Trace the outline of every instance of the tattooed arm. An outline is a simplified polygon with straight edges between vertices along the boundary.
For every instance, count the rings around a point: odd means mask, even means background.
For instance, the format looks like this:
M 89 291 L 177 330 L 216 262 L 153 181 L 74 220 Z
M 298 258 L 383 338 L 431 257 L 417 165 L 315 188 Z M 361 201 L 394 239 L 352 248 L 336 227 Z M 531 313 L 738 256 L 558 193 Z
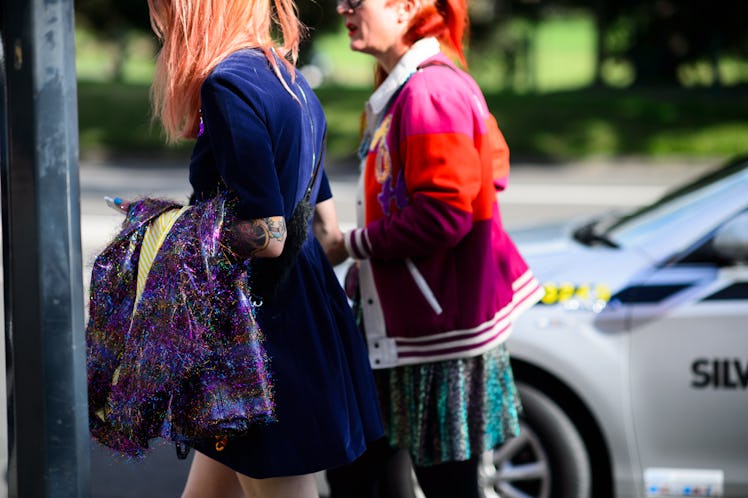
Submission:
M 286 238 L 286 223 L 283 216 L 270 217 L 252 220 L 244 220 L 236 222 L 228 231 L 228 242 L 231 249 L 238 257 L 245 259 L 250 257 L 267 258 L 276 258 L 282 253 Z

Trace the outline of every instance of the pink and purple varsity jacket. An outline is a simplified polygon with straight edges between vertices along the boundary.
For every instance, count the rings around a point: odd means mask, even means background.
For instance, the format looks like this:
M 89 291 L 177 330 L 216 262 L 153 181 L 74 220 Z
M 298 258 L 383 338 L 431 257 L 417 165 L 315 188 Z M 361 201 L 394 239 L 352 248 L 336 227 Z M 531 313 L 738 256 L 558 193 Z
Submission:
M 414 44 L 367 103 L 368 146 L 362 149 L 363 170 L 360 182 L 358 227 L 345 235 L 347 251 L 358 261 L 364 326 L 373 369 L 480 355 L 502 343 L 508 336 L 516 315 L 539 300 L 543 291 L 502 226 L 495 192 L 504 188 L 508 171 L 508 149 L 476 83 L 440 52 L 436 39 L 428 38 Z

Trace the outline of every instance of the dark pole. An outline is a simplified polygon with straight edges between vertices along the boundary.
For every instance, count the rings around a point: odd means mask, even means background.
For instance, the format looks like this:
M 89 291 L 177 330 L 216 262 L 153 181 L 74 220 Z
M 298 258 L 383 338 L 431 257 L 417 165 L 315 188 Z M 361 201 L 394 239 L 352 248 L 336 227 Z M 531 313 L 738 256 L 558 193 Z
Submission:
M 3 0 L 0 27 L 2 38 L 2 118 L 2 217 L 4 305 L 8 396 L 8 496 L 25 498 L 89 496 L 89 451 L 87 421 L 78 167 L 78 136 L 74 44 L 73 0 Z

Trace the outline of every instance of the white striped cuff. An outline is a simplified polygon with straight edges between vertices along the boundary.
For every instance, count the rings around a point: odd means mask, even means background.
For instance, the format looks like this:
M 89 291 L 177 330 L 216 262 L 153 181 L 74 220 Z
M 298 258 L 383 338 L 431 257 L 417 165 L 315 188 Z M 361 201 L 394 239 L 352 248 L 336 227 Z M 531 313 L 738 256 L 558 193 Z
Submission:
M 346 233 L 344 237 L 344 244 L 349 255 L 353 258 L 358 260 L 370 258 L 371 254 L 371 246 L 369 242 L 367 230 L 365 229 L 354 229 Z

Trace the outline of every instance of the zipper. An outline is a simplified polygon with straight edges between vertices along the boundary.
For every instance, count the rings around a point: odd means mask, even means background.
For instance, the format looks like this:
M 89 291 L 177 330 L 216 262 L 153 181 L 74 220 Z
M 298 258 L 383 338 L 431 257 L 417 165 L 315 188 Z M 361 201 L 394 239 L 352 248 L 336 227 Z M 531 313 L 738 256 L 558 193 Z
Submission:
M 310 179 L 314 174 L 314 170 L 317 163 L 316 156 L 315 137 L 316 139 L 315 131 L 315 127 L 313 117 L 311 111 L 309 107 L 309 103 L 306 95 L 302 87 L 297 83 L 296 85 L 299 90 L 304 101 L 305 106 L 304 111 L 308 114 L 310 126 L 311 134 L 312 163 L 312 171 L 310 175 Z

